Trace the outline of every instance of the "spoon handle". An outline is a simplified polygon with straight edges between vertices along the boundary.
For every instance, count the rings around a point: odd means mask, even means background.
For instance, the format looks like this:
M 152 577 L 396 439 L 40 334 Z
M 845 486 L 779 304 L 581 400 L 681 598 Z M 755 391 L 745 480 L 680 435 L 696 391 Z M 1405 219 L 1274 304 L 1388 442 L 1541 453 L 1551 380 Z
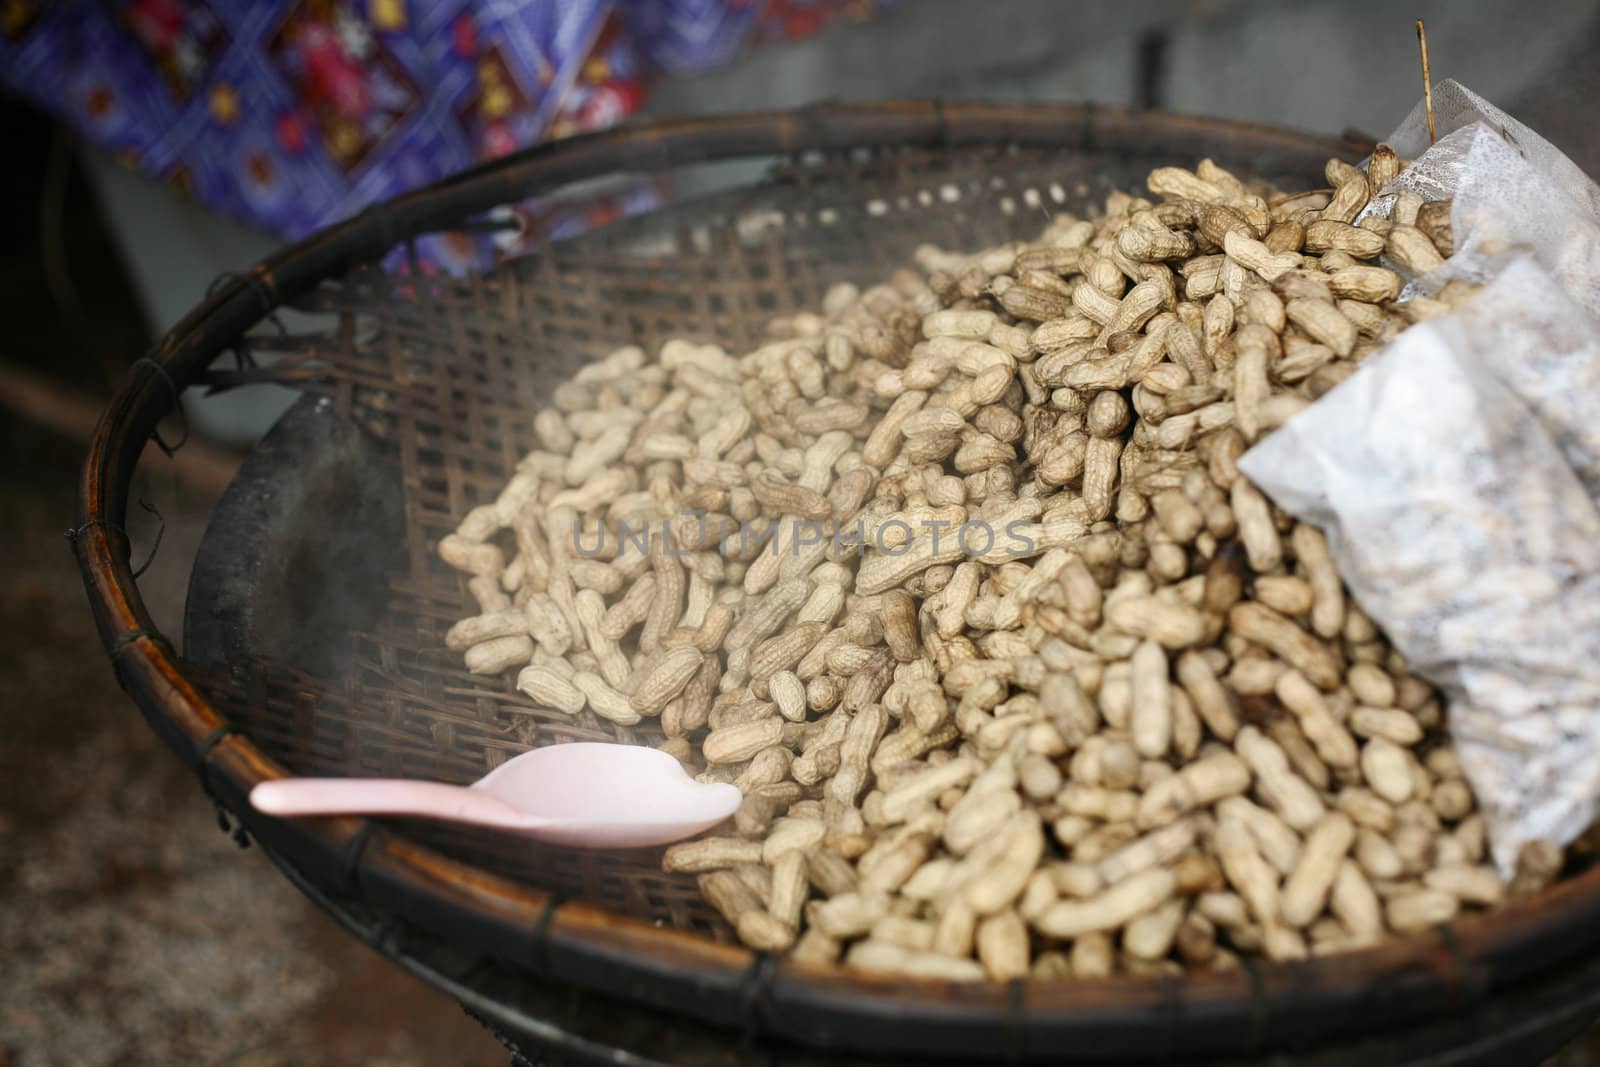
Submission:
M 393 815 L 500 826 L 514 825 L 524 827 L 540 820 L 517 810 L 492 795 L 481 790 L 443 783 L 409 779 L 296 777 L 260 783 L 250 792 L 251 805 L 264 813 L 282 816 Z

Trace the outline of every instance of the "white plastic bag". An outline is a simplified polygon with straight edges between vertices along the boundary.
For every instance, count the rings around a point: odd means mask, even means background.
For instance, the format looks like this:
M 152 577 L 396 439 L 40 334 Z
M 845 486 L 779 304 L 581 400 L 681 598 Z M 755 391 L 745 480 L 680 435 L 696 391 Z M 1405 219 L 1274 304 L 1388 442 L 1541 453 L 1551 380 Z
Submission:
M 1407 330 L 1345 381 L 1241 458 L 1240 468 L 1284 509 L 1323 528 L 1342 574 L 1365 611 L 1381 624 L 1413 669 L 1440 686 L 1450 700 L 1449 723 L 1460 757 L 1486 818 L 1495 862 L 1508 877 L 1522 844 L 1539 838 L 1565 844 L 1587 828 L 1600 806 L 1600 424 L 1600 190 L 1549 143 L 1458 84 L 1446 82 L 1434 93 L 1441 140 L 1426 152 L 1426 121 L 1420 105 L 1390 139 L 1400 156 L 1418 156 L 1367 210 L 1386 217 L 1397 192 L 1410 189 L 1430 200 L 1451 196 L 1455 251 L 1443 266 L 1408 284 L 1406 295 L 1433 293 L 1453 277 L 1485 286 L 1453 311 Z
M 1525 126 L 1457 82 L 1445 81 L 1434 90 L 1438 144 L 1428 147 L 1425 107 L 1420 102 L 1388 140 L 1400 157 L 1414 159 L 1398 178 L 1375 196 L 1364 213 L 1387 218 L 1397 192 L 1414 191 L 1428 201 L 1453 197 L 1451 217 L 1456 249 L 1443 268 L 1431 273 L 1421 291 L 1433 291 L 1455 277 L 1481 283 L 1498 274 L 1495 264 L 1508 250 L 1522 250 L 1533 256 L 1591 315 L 1600 316 L 1600 188 L 1562 153 Z

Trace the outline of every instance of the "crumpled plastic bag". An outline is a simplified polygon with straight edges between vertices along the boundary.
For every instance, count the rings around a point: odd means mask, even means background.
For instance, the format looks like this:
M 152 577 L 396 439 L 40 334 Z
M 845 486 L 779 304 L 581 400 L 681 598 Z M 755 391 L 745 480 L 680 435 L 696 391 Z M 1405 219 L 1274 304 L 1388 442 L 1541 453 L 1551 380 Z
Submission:
M 1435 292 L 1447 281 L 1458 278 L 1480 283 L 1497 275 L 1496 263 L 1508 249 L 1522 249 L 1533 255 L 1591 315 L 1600 316 L 1600 189 L 1577 165 L 1533 131 L 1459 83 L 1447 80 L 1434 89 L 1437 143 L 1428 147 L 1425 105 L 1420 102 L 1388 140 L 1398 154 L 1414 161 L 1388 186 L 1378 192 L 1361 216 L 1388 217 L 1397 193 L 1412 190 L 1428 201 L 1452 197 L 1451 220 L 1455 238 L 1454 254 L 1422 284 L 1408 289 L 1401 298 Z
M 1444 691 L 1454 743 L 1485 817 L 1495 864 L 1509 878 L 1522 844 L 1539 838 L 1565 844 L 1584 832 L 1600 810 L 1600 323 L 1600 189 L 1543 139 L 1461 86 L 1447 81 L 1434 92 L 1441 140 L 1426 152 L 1426 121 L 1420 105 L 1389 140 L 1402 157 L 1418 156 L 1367 210 L 1386 217 L 1397 192 L 1412 189 L 1428 200 L 1451 196 L 1455 251 L 1442 266 L 1410 283 L 1402 298 L 1433 293 L 1457 277 L 1484 286 L 1453 310 L 1412 327 L 1363 363 L 1356 373 L 1242 456 L 1239 467 L 1283 508 L 1323 529 L 1342 575 L 1364 610 L 1381 625 L 1412 668 Z
M 1498 275 L 1451 314 L 1444 317 L 1454 335 L 1468 339 L 1462 342 L 1534 413 L 1592 499 L 1600 503 L 1600 325 L 1530 255 L 1510 254 L 1487 262 Z

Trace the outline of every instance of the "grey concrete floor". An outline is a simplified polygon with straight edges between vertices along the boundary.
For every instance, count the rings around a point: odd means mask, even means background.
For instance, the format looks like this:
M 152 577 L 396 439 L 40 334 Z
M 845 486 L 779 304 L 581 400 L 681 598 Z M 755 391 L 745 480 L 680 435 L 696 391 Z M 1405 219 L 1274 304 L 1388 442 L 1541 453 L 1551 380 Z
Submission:
M 101 654 L 62 532 L 70 522 L 81 441 L 9 418 L 0 430 L 0 680 L 5 728 L 0 735 L 0 1067 L 139 1067 L 143 1065 L 487 1065 L 507 1062 L 501 1048 L 458 1009 L 350 939 L 295 893 L 257 852 L 240 852 L 219 832 L 203 795 L 138 718 Z M 1417 95 L 1409 25 L 1415 13 L 1373 0 L 1328 4 L 1215 0 L 1116 5 L 1023 0 L 983 5 L 983 18 L 953 0 L 904 0 L 877 25 L 833 29 L 813 41 L 769 49 L 728 70 L 660 87 L 651 105 L 659 112 L 799 104 L 815 98 L 920 95 L 1103 99 L 1336 130 L 1348 125 L 1382 135 Z M 0 217 L 0 321 L 19 325 L 0 337 L 0 359 L 23 363 L 91 392 L 102 392 L 141 351 L 141 312 L 85 189 L 73 189 L 66 246 L 82 303 L 75 314 L 54 304 L 35 232 L 41 166 L 21 150 L 0 180 L 0 201 L 21 207 Z M 1418 0 L 1433 37 L 1436 71 L 1488 93 L 1597 174 L 1600 158 L 1592 101 L 1599 86 L 1597 3 L 1465 4 Z M 186 575 L 214 496 L 175 479 L 154 454 L 140 489 L 167 517 L 164 545 L 143 585 L 159 623 L 176 633 Z M 166 295 L 200 290 L 213 274 L 242 264 L 193 258 L 156 264 L 169 271 Z M 1600 1064 L 1600 1038 L 1591 1035 L 1553 1062 L 1560 1067 Z M 44 153 L 49 139 L 34 125 L 23 142 Z
M 240 851 L 218 828 L 214 813 L 195 783 L 150 731 L 117 685 L 97 640 L 63 530 L 70 524 L 81 445 L 15 420 L 0 430 L 0 555 L 8 564 L 0 589 L 0 684 L 6 710 L 0 761 L 0 1063 L 12 1067 L 126 1067 L 181 1064 L 261 1067 L 442 1064 L 503 1065 L 507 1059 L 493 1040 L 446 998 L 431 992 L 343 933 L 294 891 L 256 850 Z M 137 492 L 160 509 L 167 523 L 160 554 L 140 585 L 164 631 L 177 632 L 188 568 L 212 503 L 211 495 L 172 479 L 158 453 Z M 136 529 L 141 553 L 152 531 Z
M 458 1008 L 347 936 L 288 885 L 257 850 L 240 851 L 222 833 L 198 785 L 165 749 L 118 686 L 94 630 L 77 570 L 63 533 L 72 522 L 84 439 L 7 412 L 0 420 L 0 662 L 0 1067 L 301 1067 L 465 1065 L 505 1067 L 501 1047 Z M 87 189 L 75 175 L 67 181 L 58 248 L 42 256 L 35 213 L 50 151 L 50 128 L 0 100 L 0 126 L 21 162 L 0 172 L 0 203 L 22 207 L 0 217 L 0 361 L 7 383 L 24 371 L 87 399 L 89 415 L 147 343 L 137 306 Z M 188 572 L 229 457 L 223 452 L 202 487 L 174 476 L 172 463 L 151 449 L 134 495 L 155 505 L 166 519 L 162 547 L 140 585 L 163 631 L 178 633 Z M 46 280 L 62 252 L 76 293 L 64 293 Z M 141 559 L 155 529 L 138 509 L 133 531 Z

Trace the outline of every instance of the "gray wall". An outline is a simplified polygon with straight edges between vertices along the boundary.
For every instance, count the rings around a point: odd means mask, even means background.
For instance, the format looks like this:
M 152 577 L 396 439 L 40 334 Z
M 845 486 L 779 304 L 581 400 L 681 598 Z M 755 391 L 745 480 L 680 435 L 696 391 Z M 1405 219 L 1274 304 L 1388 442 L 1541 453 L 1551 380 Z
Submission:
M 1352 129 L 1383 137 L 1402 119 L 1422 92 L 1413 20 L 1427 20 L 1434 78 L 1455 78 L 1538 127 L 1593 172 L 1600 157 L 1590 99 L 1600 84 L 1600 69 L 1592 58 L 1600 44 L 1600 3 L 1590 0 L 1510 2 L 1343 0 L 1336 2 L 1241 0 L 981 0 L 901 0 L 895 9 L 864 24 L 839 24 L 805 41 L 769 46 L 714 72 L 663 83 L 653 89 L 649 107 L 655 115 L 794 106 L 824 98 L 957 97 L 1026 100 L 1085 99 L 1272 123 L 1331 133 Z

